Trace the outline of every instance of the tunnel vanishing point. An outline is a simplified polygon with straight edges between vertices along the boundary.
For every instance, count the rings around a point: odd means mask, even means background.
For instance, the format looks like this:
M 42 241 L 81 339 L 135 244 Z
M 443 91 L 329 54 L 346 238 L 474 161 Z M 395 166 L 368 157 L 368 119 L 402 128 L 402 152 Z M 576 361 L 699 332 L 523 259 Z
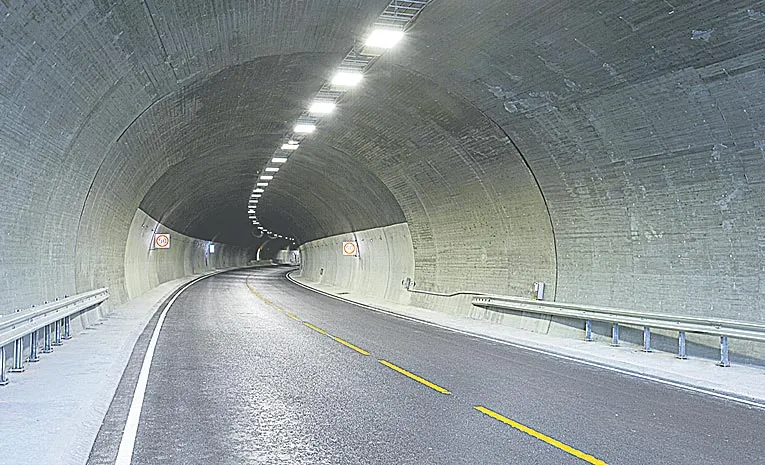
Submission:
M 681 315 L 765 322 L 765 3 L 748 1 L 459 1 L 395 2 L 392 17 L 388 0 L 46 1 L 0 1 L 0 214 L 0 314 L 106 286 L 113 306 L 130 300 L 166 281 L 212 269 L 247 265 L 259 249 L 268 260 L 280 250 L 300 249 L 304 276 L 394 301 L 432 309 L 470 313 L 470 301 L 407 293 L 400 282 L 411 277 L 418 289 L 530 296 L 534 282 L 546 283 L 545 300 Z M 379 25 L 404 33 L 394 48 L 376 50 L 363 42 Z M 356 86 L 332 82 L 339 70 L 362 73 Z M 743 342 L 737 350 L 757 360 L 765 359 L 763 347 Z M 169 250 L 152 248 L 155 233 L 170 233 Z M 356 240 L 358 256 L 344 257 L 340 242 Z M 310 110 L 317 99 L 334 104 L 332 113 Z

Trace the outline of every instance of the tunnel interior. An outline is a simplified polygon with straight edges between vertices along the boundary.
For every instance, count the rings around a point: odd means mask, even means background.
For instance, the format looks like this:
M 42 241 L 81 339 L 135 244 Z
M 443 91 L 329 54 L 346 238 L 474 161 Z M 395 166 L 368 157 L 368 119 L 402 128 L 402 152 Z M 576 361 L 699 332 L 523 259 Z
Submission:
M 410 238 L 382 252 L 391 261 L 411 255 L 414 278 L 422 289 L 528 295 L 534 282 L 546 282 L 549 299 L 658 312 L 765 322 L 763 183 L 765 179 L 765 6 L 760 2 L 473 1 L 433 0 L 409 26 L 401 43 L 375 60 L 360 86 L 348 92 L 274 177 L 258 206 L 258 221 L 303 246 L 334 236 L 405 224 Z M 248 200 L 258 176 L 295 122 L 347 53 L 358 47 L 389 1 L 150 1 L 133 3 L 94 1 L 1 3 L 0 142 L 0 226 L 6 249 L 0 257 L 0 312 L 108 285 L 117 304 L 163 281 L 213 266 L 245 265 L 267 239 L 248 221 Z M 152 232 L 170 231 L 178 237 L 178 250 L 164 256 L 149 247 Z M 199 258 L 210 242 L 222 245 L 215 260 Z M 270 257 L 290 243 L 277 241 L 264 248 Z M 141 278 L 150 267 L 156 275 L 146 283 Z

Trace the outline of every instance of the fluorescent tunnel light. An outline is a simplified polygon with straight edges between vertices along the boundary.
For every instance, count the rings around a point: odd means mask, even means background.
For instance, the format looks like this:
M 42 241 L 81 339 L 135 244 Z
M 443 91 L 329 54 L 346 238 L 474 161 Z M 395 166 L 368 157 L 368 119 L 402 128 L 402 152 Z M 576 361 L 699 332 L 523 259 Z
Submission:
M 391 48 L 397 44 L 402 39 L 404 34 L 402 30 L 386 29 L 375 29 L 366 40 L 365 45 L 370 47 L 385 48 Z
M 301 123 L 294 126 L 294 132 L 299 133 L 311 133 L 315 131 L 316 127 L 314 124 L 303 124 Z
M 314 101 L 310 107 L 309 110 L 310 113 L 327 114 L 333 112 L 336 106 L 335 102 L 327 101 L 322 101 Z
M 336 73 L 331 82 L 333 85 L 342 86 L 352 87 L 358 85 L 362 79 L 363 74 L 359 72 L 345 71 L 340 71 Z

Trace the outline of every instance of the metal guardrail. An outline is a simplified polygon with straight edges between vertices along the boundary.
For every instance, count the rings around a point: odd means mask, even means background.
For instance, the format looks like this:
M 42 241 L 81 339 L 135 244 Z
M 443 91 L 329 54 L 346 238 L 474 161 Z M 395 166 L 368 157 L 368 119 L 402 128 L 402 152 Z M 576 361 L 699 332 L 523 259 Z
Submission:
M 39 352 L 46 353 L 52 352 L 52 346 L 62 345 L 63 340 L 71 339 L 70 324 L 71 317 L 87 309 L 100 304 L 109 298 L 108 288 L 102 288 L 52 302 L 36 307 L 6 315 L 0 315 L 0 385 L 8 384 L 7 372 L 24 372 L 24 338 L 31 334 L 28 361 L 33 362 L 39 361 Z M 10 370 L 6 370 L 6 361 L 5 346 L 14 343 L 13 365 Z M 39 333 L 43 329 L 43 344 L 40 350 Z
M 765 324 L 738 321 L 641 312 L 592 306 L 535 300 L 517 297 L 484 295 L 477 295 L 472 300 L 473 305 L 485 308 L 498 308 L 524 312 L 580 319 L 585 321 L 585 341 L 592 341 L 592 321 L 612 323 L 612 346 L 619 346 L 619 324 L 643 327 L 643 351 L 651 352 L 651 328 L 678 331 L 678 358 L 686 359 L 686 333 L 693 333 L 719 336 L 721 353 L 720 366 L 730 366 L 728 351 L 728 337 L 760 342 L 765 342 Z

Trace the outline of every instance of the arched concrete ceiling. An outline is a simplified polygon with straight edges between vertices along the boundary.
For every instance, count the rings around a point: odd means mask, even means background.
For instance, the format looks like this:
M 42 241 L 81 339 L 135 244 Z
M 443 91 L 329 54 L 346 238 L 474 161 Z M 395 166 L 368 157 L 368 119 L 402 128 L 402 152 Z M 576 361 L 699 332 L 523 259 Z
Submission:
M 304 240 L 407 220 L 412 231 L 419 285 L 446 289 L 463 288 L 524 294 L 534 280 L 549 282 L 557 299 L 765 320 L 762 270 L 764 106 L 765 6 L 762 2 L 687 1 L 683 2 L 436 0 L 424 11 L 401 45 L 374 64 L 363 85 L 345 98 L 335 116 L 327 118 L 280 173 L 261 202 L 260 217 L 269 228 Z M 10 251 L 1 258 L 6 291 L 0 303 L 33 301 L 41 287 L 49 292 L 119 280 L 125 238 L 136 208 L 188 235 L 245 244 L 246 198 L 258 171 L 308 102 L 349 49 L 362 38 L 387 1 L 249 1 L 185 2 L 153 0 L 141 3 L 93 2 L 2 4 L 0 96 L 1 183 L 6 204 L 0 213 Z

